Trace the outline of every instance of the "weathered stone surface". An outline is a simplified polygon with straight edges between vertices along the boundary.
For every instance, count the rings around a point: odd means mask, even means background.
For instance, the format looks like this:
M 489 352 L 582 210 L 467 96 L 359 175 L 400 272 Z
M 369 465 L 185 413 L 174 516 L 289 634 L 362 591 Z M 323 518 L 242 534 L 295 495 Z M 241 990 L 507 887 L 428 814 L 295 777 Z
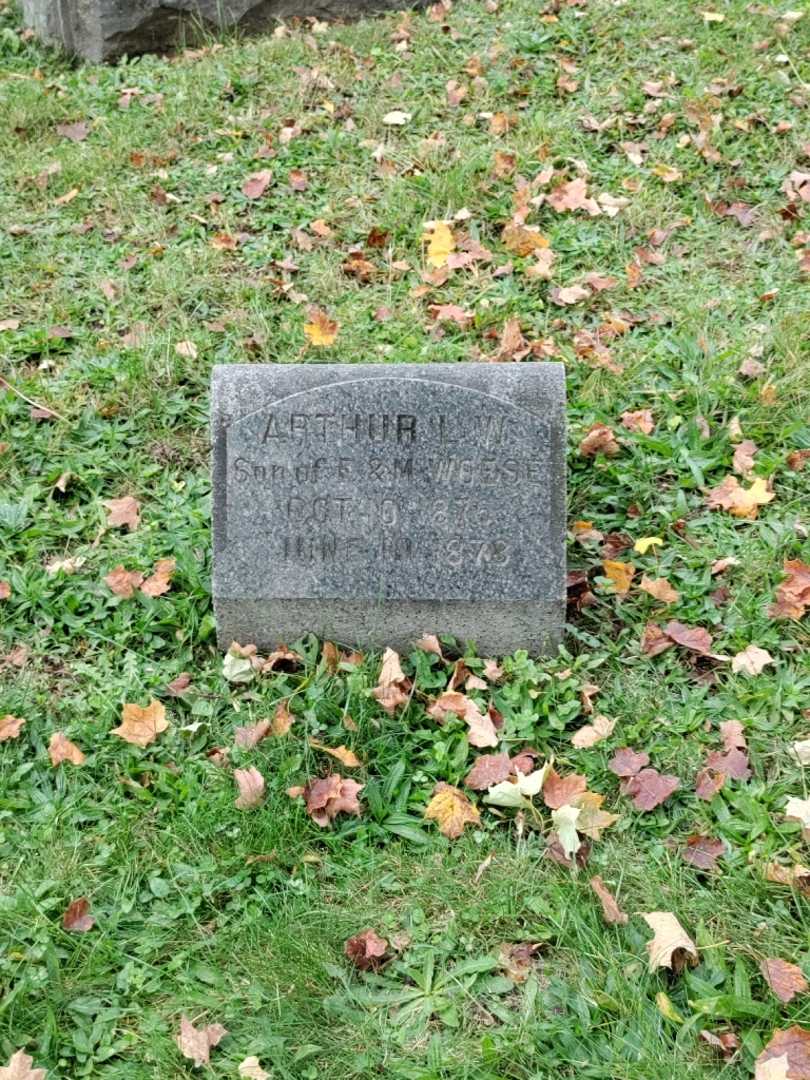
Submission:
M 122 55 L 170 49 L 183 39 L 193 38 L 202 29 L 207 31 L 236 26 L 249 32 L 271 27 L 276 20 L 299 16 L 314 16 L 322 19 L 349 18 L 371 11 L 398 10 L 407 5 L 398 0 L 23 0 L 23 11 L 26 24 L 45 40 L 58 44 L 92 62 L 97 62 Z
M 471 364 L 381 365 L 240 365 L 216 367 L 213 374 L 214 598 L 220 644 L 236 641 L 267 647 L 312 632 L 348 645 L 407 648 L 426 631 L 473 641 L 483 653 L 500 653 L 522 648 L 542 652 L 558 643 L 563 628 L 565 589 L 565 369 L 557 363 L 515 365 Z

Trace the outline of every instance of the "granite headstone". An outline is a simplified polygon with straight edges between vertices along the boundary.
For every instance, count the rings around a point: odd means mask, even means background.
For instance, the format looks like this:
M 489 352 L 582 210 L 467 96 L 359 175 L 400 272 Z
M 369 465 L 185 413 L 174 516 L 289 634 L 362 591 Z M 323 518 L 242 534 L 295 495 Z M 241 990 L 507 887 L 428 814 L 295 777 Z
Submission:
M 490 655 L 524 648 L 535 654 L 555 648 L 562 635 L 565 607 L 565 382 L 563 365 L 555 363 L 347 365 L 294 364 L 218 366 L 213 373 L 212 406 L 214 537 L 214 603 L 220 645 L 235 641 L 267 648 L 311 632 L 347 645 L 407 649 L 424 633 L 450 634 Z

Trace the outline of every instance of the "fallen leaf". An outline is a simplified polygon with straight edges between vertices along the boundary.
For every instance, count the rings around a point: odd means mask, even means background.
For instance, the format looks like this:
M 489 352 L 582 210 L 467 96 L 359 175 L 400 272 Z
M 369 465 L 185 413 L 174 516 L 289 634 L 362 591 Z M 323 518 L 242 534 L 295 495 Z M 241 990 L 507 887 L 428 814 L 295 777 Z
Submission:
M 445 266 L 449 256 L 456 248 L 455 238 L 451 229 L 445 222 L 437 222 L 434 227 L 428 245 L 426 258 L 429 265 L 438 268 Z
M 388 126 L 404 126 L 411 120 L 412 114 L 402 110 L 392 110 L 383 116 L 382 123 Z
M 479 810 L 473 805 L 465 794 L 457 788 L 444 782 L 439 782 L 434 789 L 434 793 L 425 811 L 424 818 L 435 820 L 444 836 L 453 839 L 460 837 L 467 824 L 477 825 L 480 821 Z
M 512 762 L 516 777 L 514 781 L 508 779 L 492 786 L 484 800 L 489 804 L 508 808 L 523 809 L 530 805 L 530 800 L 539 793 L 542 789 L 546 774 L 550 766 L 550 761 L 540 769 L 525 774 Z
M 697 797 L 705 801 L 710 801 L 719 791 L 724 786 L 726 777 L 724 773 L 720 772 L 715 772 L 708 768 L 703 768 L 697 773 L 695 791 Z
M 589 885 L 600 901 L 605 922 L 610 925 L 623 925 L 627 923 L 629 918 L 627 914 L 619 908 L 617 901 L 604 883 L 601 877 L 597 875 L 590 879 Z
M 266 783 L 263 776 L 254 766 L 246 769 L 238 769 L 234 771 L 234 777 L 239 793 L 234 804 L 239 810 L 249 810 L 257 808 L 264 800 Z
M 689 627 L 677 621 L 670 621 L 663 629 L 663 633 L 677 644 L 700 655 L 715 656 L 710 652 L 713 639 L 707 630 L 699 627 Z
M 0 321 L 0 331 L 19 330 L 20 323 L 19 319 L 5 319 Z
M 746 780 L 751 776 L 747 754 L 741 749 L 733 748 L 723 753 L 715 751 L 707 755 L 705 764 L 706 768 L 722 774 L 731 779 Z
M 309 781 L 301 791 L 306 803 L 307 811 L 319 827 L 327 827 L 339 813 L 350 813 L 360 816 L 361 807 L 357 797 L 364 785 L 336 774 Z
M 509 755 L 505 753 L 481 755 L 476 759 L 472 768 L 464 780 L 465 785 L 474 790 L 485 790 L 508 779 L 513 770 Z
M 655 623 L 646 623 L 641 642 L 641 649 L 643 654 L 652 657 L 660 654 L 673 646 L 673 640 L 665 634 L 659 625 Z
M 681 171 L 673 166 L 663 163 L 657 163 L 651 168 L 652 173 L 661 179 L 665 183 L 673 183 L 682 179 L 683 175 Z
M 652 973 L 660 967 L 669 968 L 678 973 L 688 964 L 693 967 L 698 961 L 697 947 L 684 930 L 674 914 L 667 912 L 642 913 L 642 917 L 654 933 L 653 939 L 647 943 L 646 947 L 649 954 L 649 968 Z
M 339 761 L 344 765 L 351 768 L 357 767 L 361 767 L 363 763 L 354 753 L 344 745 L 339 746 L 332 749 L 311 737 L 308 740 L 309 745 L 313 748 L 321 751 L 331 756 Z
M 752 676 L 759 675 L 766 665 L 774 663 L 773 657 L 765 650 L 751 644 L 732 658 L 731 666 L 734 673 L 742 672 Z
M 174 350 L 176 354 L 186 359 L 195 360 L 198 358 L 198 349 L 195 343 L 190 340 L 184 340 L 176 343 Z
M 734 472 L 746 476 L 753 470 L 754 464 L 754 456 L 757 452 L 758 448 L 754 442 L 750 440 L 744 440 L 735 447 L 732 465 Z
M 140 521 L 140 504 L 133 496 L 126 496 L 119 499 L 104 500 L 103 505 L 108 508 L 107 523 L 108 527 L 127 527 L 130 532 L 138 528 Z
M 292 190 L 299 192 L 303 192 L 307 190 L 309 186 L 309 180 L 307 174 L 303 171 L 294 167 L 288 174 L 288 181 Z
M 734 516 L 745 518 L 756 518 L 759 507 L 767 504 L 775 498 L 775 493 L 767 491 L 767 481 L 761 477 L 756 478 L 749 489 L 743 488 L 735 476 L 729 474 L 722 483 L 708 492 L 706 502 L 709 509 L 723 509 L 728 511 Z
M 810 1080 L 810 1030 L 794 1025 L 787 1029 L 775 1029 L 771 1039 L 757 1058 L 755 1064 L 755 1080 Z
M 310 321 L 304 324 L 304 333 L 310 344 L 316 347 L 327 347 L 334 344 L 339 330 L 339 323 L 328 316 L 323 310 L 316 308 L 310 308 L 308 314 Z
M 664 541 L 661 537 L 653 536 L 649 536 L 640 538 L 633 543 L 633 550 L 644 556 L 650 548 L 654 548 L 664 545 Z
M 641 811 L 649 811 L 664 803 L 680 786 L 680 782 L 677 777 L 667 774 L 660 774 L 655 768 L 645 768 L 627 780 L 624 786 L 624 793 L 632 797 L 635 808 Z
M 550 299 L 556 304 L 562 306 L 570 306 L 581 302 L 590 298 L 591 294 L 590 290 L 580 285 L 574 285 L 565 287 L 554 287 L 549 292 Z
M 429 715 L 440 722 L 444 721 L 449 712 L 463 719 L 469 725 L 468 737 L 470 744 L 476 747 L 493 747 L 498 745 L 498 736 L 492 718 L 489 714 L 482 714 L 475 700 L 458 691 L 450 690 L 440 695 L 427 710 Z
M 10 1057 L 8 1066 L 0 1066 L 0 1080 L 46 1080 L 47 1070 L 33 1067 L 33 1058 L 26 1054 L 21 1050 L 19 1050 Z
M 636 411 L 627 411 L 621 414 L 621 419 L 622 425 L 628 430 L 632 432 L 650 434 L 654 431 L 655 425 L 650 408 Z
M 372 970 L 377 970 L 383 962 L 388 946 L 387 940 L 381 937 L 372 929 L 368 929 L 348 939 L 344 946 L 344 953 L 354 966 L 363 971 Z
M 181 697 L 191 688 L 191 677 L 189 673 L 185 672 L 181 672 L 176 678 L 168 683 L 166 687 L 166 692 L 173 697 Z
M 85 754 L 60 731 L 56 731 L 51 736 L 49 743 L 48 751 L 51 762 L 54 767 L 66 761 L 76 766 L 82 765 L 85 761 Z
M 633 577 L 635 573 L 635 565 L 613 560 L 603 560 L 603 568 L 606 576 L 614 585 L 614 590 L 617 595 L 624 596 L 628 594 Z
M 641 590 L 663 603 L 669 604 L 678 602 L 680 595 L 678 591 L 673 588 L 665 578 L 653 579 L 643 575 L 639 586 Z
M 62 925 L 66 931 L 82 933 L 91 930 L 95 923 L 95 919 L 90 913 L 90 902 L 85 896 L 72 901 L 63 914 Z
M 739 1050 L 740 1042 L 739 1038 L 732 1032 L 722 1032 L 719 1036 L 703 1028 L 700 1033 L 700 1038 L 709 1045 L 721 1053 L 725 1061 L 730 1061 Z
M 253 1055 L 244 1059 L 238 1066 L 239 1077 L 243 1080 L 271 1080 L 271 1074 L 262 1068 L 257 1056 Z
M 377 684 L 371 693 L 389 715 L 393 715 L 397 707 L 408 701 L 408 695 L 405 691 L 407 680 L 402 670 L 399 655 L 392 648 L 387 648 L 384 653 L 380 672 Z
M 519 985 L 526 981 L 534 968 L 537 954 L 542 947 L 540 943 L 513 943 L 509 942 L 501 945 L 498 951 L 498 966 L 511 981 Z
M 426 634 L 415 643 L 415 647 L 429 653 L 439 656 L 442 660 L 444 659 L 440 643 L 438 637 L 432 634 Z
M 18 737 L 22 728 L 26 723 L 25 719 L 7 714 L 0 719 L 0 742 L 6 741 L 10 739 Z
M 778 958 L 765 957 L 760 962 L 760 970 L 766 982 L 777 998 L 784 1003 L 788 1003 L 798 994 L 804 994 L 810 988 L 802 970 L 798 965 Z
M 505 226 L 501 234 L 501 240 L 507 250 L 521 257 L 526 257 L 534 253 L 549 249 L 549 241 L 539 230 L 536 226 L 528 226 L 516 223 L 510 223 Z
M 804 738 L 806 739 L 794 741 L 791 745 L 791 750 L 793 755 L 801 766 L 806 766 L 810 765 L 810 738 Z
M 64 138 L 74 142 L 80 142 L 85 140 L 88 136 L 90 132 L 90 125 L 84 121 L 58 124 L 55 129 L 59 135 Z
M 617 750 L 607 767 L 617 776 L 624 778 L 635 776 L 643 768 L 649 764 L 650 758 L 646 752 L 638 752 L 628 747 Z
M 273 735 L 278 737 L 288 734 L 293 722 L 294 718 L 288 709 L 287 702 L 282 700 L 277 705 L 271 727 Z
M 579 448 L 580 454 L 584 457 L 593 457 L 602 452 L 607 456 L 613 456 L 619 453 L 621 448 L 615 438 L 614 432 L 606 425 L 597 423 L 592 426 L 580 443 Z
M 242 748 L 249 749 L 254 747 L 270 733 L 272 725 L 270 720 L 265 719 L 257 722 L 256 724 L 248 726 L 242 726 L 235 728 L 234 737 L 235 745 Z
M 800 822 L 802 826 L 802 835 L 805 840 L 810 839 L 810 799 L 799 799 L 795 797 L 789 797 L 785 807 L 785 815 L 788 820 L 794 820 Z
M 228 1032 L 222 1025 L 218 1024 L 209 1025 L 204 1028 L 196 1028 L 184 1014 L 181 1018 L 180 1029 L 176 1039 L 177 1044 L 183 1056 L 193 1061 L 194 1065 L 198 1067 L 209 1063 L 210 1057 L 210 1049 L 216 1046 Z
M 136 589 L 138 589 L 144 580 L 143 574 L 137 571 L 129 571 L 120 563 L 104 579 L 105 583 L 115 595 L 128 599 L 132 598 Z
M 272 171 L 265 169 L 249 175 L 242 184 L 242 192 L 246 198 L 254 200 L 263 196 L 273 177 Z
M 598 203 L 592 198 L 587 196 L 587 182 L 583 177 L 578 177 L 563 184 L 550 193 L 547 198 L 548 205 L 558 212 L 571 212 L 577 210 L 585 210 L 590 216 L 598 216 L 602 211 Z
M 611 735 L 616 725 L 616 720 L 600 714 L 594 717 L 593 721 L 577 730 L 571 737 L 572 744 L 579 749 L 590 748 Z
M 693 834 L 688 837 L 686 845 L 682 852 L 682 856 L 686 862 L 699 869 L 706 870 L 712 870 L 716 868 L 716 860 L 727 852 L 724 842 L 720 839 Z
M 557 840 L 566 858 L 572 859 L 580 849 L 582 843 L 577 830 L 577 822 L 581 812 L 579 808 L 566 804 L 552 811 L 551 817 L 555 827 Z
M 170 588 L 170 582 L 176 566 L 176 561 L 173 557 L 156 561 L 151 576 L 144 581 L 140 587 L 142 593 L 155 598 L 167 592 Z
M 10 583 L 5 580 L 0 580 L 0 600 L 6 600 L 10 597 L 12 592 Z
M 131 744 L 145 747 L 154 741 L 161 733 L 170 727 L 169 721 L 165 717 L 165 707 L 158 701 L 153 699 L 146 708 L 132 703 L 123 704 L 122 721 L 119 727 L 112 729 L 112 733 Z
M 775 595 L 775 603 L 770 606 L 768 613 L 773 618 L 787 618 L 796 620 L 801 619 L 810 603 L 810 566 L 798 560 L 786 560 L 783 569 L 788 578 L 777 587 Z
M 584 792 L 587 787 L 587 780 L 585 776 L 576 773 L 561 777 L 552 766 L 547 770 L 543 787 L 543 799 L 546 806 L 552 809 L 558 809 L 564 805 L 572 803 L 576 797 Z

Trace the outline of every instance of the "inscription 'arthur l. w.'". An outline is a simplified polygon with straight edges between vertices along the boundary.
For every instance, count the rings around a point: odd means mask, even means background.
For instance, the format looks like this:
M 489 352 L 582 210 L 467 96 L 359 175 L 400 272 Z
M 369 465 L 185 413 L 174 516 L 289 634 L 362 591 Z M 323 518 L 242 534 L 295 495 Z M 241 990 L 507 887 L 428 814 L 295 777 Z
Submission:
M 510 369 L 481 365 L 430 365 L 391 367 L 281 365 L 269 368 L 217 368 L 214 385 L 215 497 L 215 594 L 225 601 L 314 603 L 315 607 L 365 604 L 369 612 L 404 611 L 407 605 L 451 607 L 553 603 L 557 611 L 564 592 L 562 438 L 563 373 L 558 365 L 527 365 Z M 369 640 L 359 629 L 355 641 Z M 246 386 L 234 380 L 238 370 Z

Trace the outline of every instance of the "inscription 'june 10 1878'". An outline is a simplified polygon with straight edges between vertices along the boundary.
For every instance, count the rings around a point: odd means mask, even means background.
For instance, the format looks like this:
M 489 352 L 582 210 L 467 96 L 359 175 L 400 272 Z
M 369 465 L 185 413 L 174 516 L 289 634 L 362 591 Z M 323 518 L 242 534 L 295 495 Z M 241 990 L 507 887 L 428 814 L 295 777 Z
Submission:
M 527 613 L 539 598 L 560 609 L 564 575 L 561 457 L 563 432 L 563 374 L 557 365 L 526 365 L 526 372 L 483 365 L 421 365 L 398 371 L 369 366 L 282 365 L 272 368 L 219 368 L 214 382 L 215 502 L 215 595 L 238 620 L 260 598 L 275 613 L 274 600 L 312 602 L 314 617 L 326 620 L 331 611 L 354 622 L 360 601 L 366 613 L 387 611 L 395 622 L 408 604 L 455 604 L 470 617 L 455 624 L 462 630 L 479 618 L 475 604 L 523 603 Z

